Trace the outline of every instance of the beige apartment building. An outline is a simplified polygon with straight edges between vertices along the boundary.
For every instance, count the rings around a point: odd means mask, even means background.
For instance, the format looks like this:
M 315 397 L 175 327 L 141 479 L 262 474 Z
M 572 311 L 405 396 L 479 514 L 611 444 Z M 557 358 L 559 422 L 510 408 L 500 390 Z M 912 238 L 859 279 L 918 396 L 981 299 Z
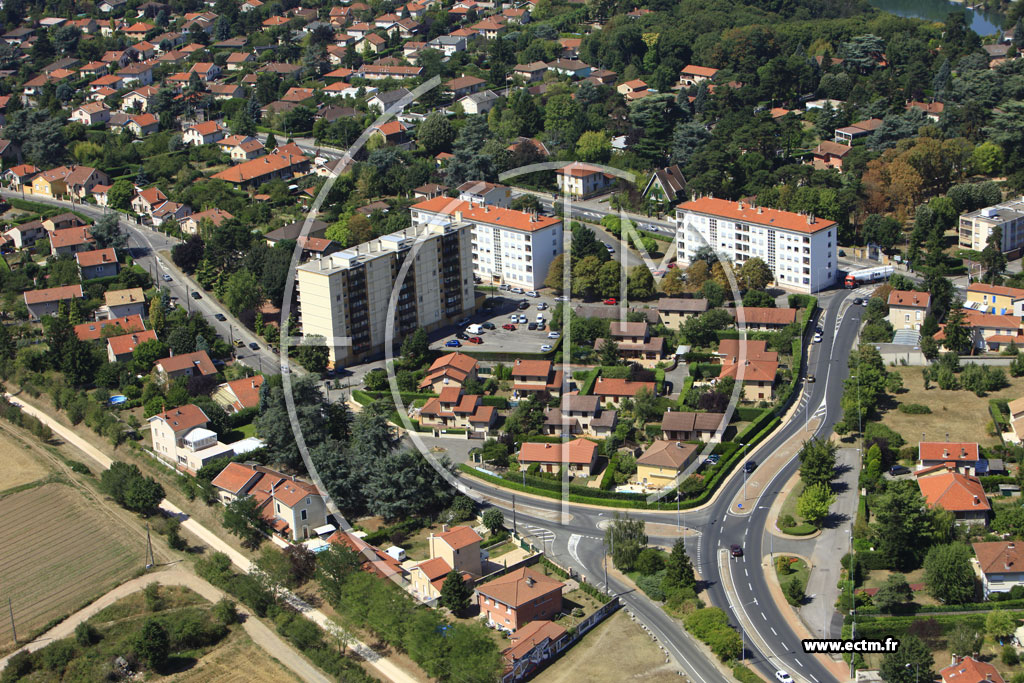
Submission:
M 959 246 L 979 251 L 983 250 L 993 229 L 998 226 L 1002 230 L 1001 243 L 1002 251 L 1008 254 L 1010 258 L 1017 258 L 1024 247 L 1024 196 L 964 214 L 959 217 Z
M 472 254 L 472 226 L 468 222 L 448 225 L 425 224 L 408 228 L 306 263 L 297 268 L 298 302 L 303 334 L 323 336 L 327 340 L 330 362 L 336 366 L 353 363 L 384 351 L 386 335 L 390 327 L 395 344 L 418 328 L 432 330 L 472 312 L 475 303 Z M 402 282 L 396 282 L 404 261 L 415 252 L 415 259 Z M 388 312 L 392 291 L 398 286 L 398 296 L 395 317 L 389 321 Z

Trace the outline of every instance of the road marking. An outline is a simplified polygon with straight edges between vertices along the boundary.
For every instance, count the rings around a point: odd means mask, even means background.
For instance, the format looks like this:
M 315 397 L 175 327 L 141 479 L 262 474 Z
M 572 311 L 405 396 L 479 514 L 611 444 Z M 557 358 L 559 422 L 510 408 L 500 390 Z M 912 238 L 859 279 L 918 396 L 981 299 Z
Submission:
M 745 576 L 749 577 L 749 573 L 747 569 L 747 568 L 744 569 L 745 575 Z
M 794 660 L 799 666 L 803 668 L 804 666 L 800 661 L 799 659 L 794 658 Z
M 748 582 L 748 588 L 752 593 L 752 586 L 750 582 Z
M 570 555 L 579 566 L 581 569 L 585 566 L 577 554 L 577 550 L 578 544 L 582 536 L 578 534 L 572 534 L 568 543 L 568 550 Z
M 771 626 L 771 630 L 773 634 L 773 635 L 778 636 L 778 635 L 774 628 L 772 627 Z
M 761 615 L 763 619 L 763 620 L 767 621 L 765 614 L 762 612 L 761 611 Z
M 809 674 L 812 679 L 817 683 L 820 683 L 819 679 L 816 678 L 813 674 Z

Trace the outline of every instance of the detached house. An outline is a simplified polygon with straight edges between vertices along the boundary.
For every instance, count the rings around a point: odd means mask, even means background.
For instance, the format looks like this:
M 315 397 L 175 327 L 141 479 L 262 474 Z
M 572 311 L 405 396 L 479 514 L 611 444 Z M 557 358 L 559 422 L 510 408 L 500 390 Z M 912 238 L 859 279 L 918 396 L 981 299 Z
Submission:
M 71 115 L 70 120 L 88 126 L 109 121 L 110 115 L 110 108 L 105 104 L 101 102 L 88 102 L 73 110 Z
M 660 322 L 672 330 L 677 330 L 688 318 L 705 313 L 708 309 L 708 300 L 703 298 L 681 298 L 665 297 L 658 301 L 657 308 Z
M 719 345 L 719 354 L 722 365 L 721 378 L 730 377 L 742 384 L 742 395 L 748 401 L 771 401 L 773 394 L 773 388 L 778 368 L 778 356 L 777 352 L 767 350 L 767 342 L 762 340 L 723 339 Z
M 979 447 L 977 443 L 920 442 L 919 447 L 919 470 L 937 466 L 950 464 L 959 471 L 966 474 L 973 474 L 979 460 Z
M 55 256 L 66 255 L 73 255 L 79 252 L 92 250 L 93 244 L 87 227 L 75 227 L 52 231 L 50 235 L 50 243 L 51 255 Z
M 523 443 L 517 457 L 520 466 L 528 466 L 537 463 L 541 472 L 550 473 L 558 473 L 564 466 L 570 477 L 588 477 L 592 475 L 596 466 L 597 458 L 597 443 L 581 437 L 567 443 L 556 444 L 527 442 Z
M 984 599 L 989 600 L 991 593 L 1009 593 L 1013 587 L 1024 585 L 1024 545 L 1013 541 L 996 541 L 992 542 L 978 542 L 972 544 L 976 557 L 975 568 L 982 581 Z
M 554 369 L 554 364 L 550 361 L 517 359 L 512 368 L 513 390 L 515 395 L 522 397 L 533 394 L 543 396 L 549 393 L 560 393 L 563 389 L 563 371 Z
M 700 83 L 714 78 L 718 71 L 718 69 L 689 64 L 681 70 L 679 80 L 680 85 L 686 89 Z
M 812 151 L 812 157 L 810 164 L 815 168 L 819 170 L 835 169 L 842 173 L 843 167 L 843 160 L 853 148 L 851 146 L 832 141 L 825 140 L 820 142 L 816 149 Z
M 182 141 L 186 144 L 193 145 L 213 144 L 224 138 L 224 130 L 218 122 L 214 121 L 206 121 L 188 127 L 182 137 Z
M 470 434 L 477 433 L 484 436 L 495 423 L 497 416 L 495 407 L 482 405 L 481 395 L 464 395 L 460 386 L 447 386 L 441 390 L 439 397 L 429 399 L 420 410 L 420 422 L 424 426 L 433 428 L 435 436 L 440 436 L 442 431 L 451 428 L 465 430 Z
M 440 590 L 447 575 L 453 570 L 457 571 L 467 582 L 479 577 L 483 574 L 480 546 L 482 539 L 473 529 L 467 526 L 456 526 L 449 529 L 444 525 L 440 534 L 431 534 L 428 538 L 428 548 L 430 559 L 413 567 L 410 573 L 410 583 L 415 594 L 423 601 L 430 601 L 440 597 Z
M 556 179 L 559 190 L 577 199 L 586 199 L 603 193 L 613 188 L 615 177 L 592 165 L 575 162 L 556 170 Z
M 979 661 L 969 656 L 960 656 L 954 653 L 952 664 L 939 672 L 943 683 L 1004 683 L 1004 680 L 995 667 L 991 663 Z
M 906 329 L 919 330 L 923 321 L 930 311 L 930 294 L 926 292 L 891 290 L 888 299 L 889 314 L 888 319 L 894 330 Z
M 457 352 L 453 352 L 437 358 L 431 365 L 426 375 L 419 385 L 420 390 L 428 389 L 432 392 L 439 393 L 448 386 L 461 387 L 468 381 L 477 379 L 478 363 L 473 357 Z
M 796 309 L 790 308 L 770 308 L 737 306 L 732 312 L 738 327 L 743 326 L 746 330 L 772 331 L 781 329 L 796 322 Z
M 219 442 L 216 433 L 207 428 L 208 418 L 201 408 L 193 404 L 188 404 L 156 414 L 149 418 L 153 449 L 158 456 L 171 463 L 177 468 L 194 474 L 207 463 L 219 457 L 230 457 L 235 454 L 230 446 Z
M 205 350 L 190 353 L 175 355 L 158 360 L 155 365 L 158 378 L 165 385 L 177 377 L 187 377 L 210 376 L 216 374 L 216 368 Z
M 707 443 L 720 443 L 719 429 L 723 426 L 726 414 L 716 413 L 681 412 L 670 409 L 664 413 L 661 421 L 662 433 L 662 438 L 667 441 L 701 441 Z
M 605 438 L 613 432 L 617 423 L 617 413 L 613 410 L 603 410 L 598 396 L 583 396 L 576 394 L 564 394 L 561 400 L 560 408 L 548 408 L 545 413 L 545 434 L 567 437 L 583 434 L 600 438 Z
M 663 440 L 656 440 L 647 448 L 642 456 L 637 459 L 637 471 L 636 478 L 638 482 L 649 488 L 661 488 L 671 485 L 697 457 L 699 445 L 695 444 Z
M 593 394 L 603 401 L 617 405 L 625 398 L 633 399 L 642 389 L 654 395 L 656 387 L 654 382 L 627 380 L 629 379 L 607 378 L 599 376 L 593 388 Z
M 102 249 L 77 252 L 75 258 L 78 265 L 80 275 L 83 281 L 104 277 L 108 277 L 118 274 L 119 266 L 114 248 Z
M 219 385 L 212 395 L 213 400 L 223 407 L 229 413 L 236 413 L 249 408 L 256 408 L 259 404 L 259 397 L 264 378 L 261 374 L 237 379 Z
M 23 297 L 29 313 L 29 320 L 38 321 L 44 316 L 57 314 L 61 301 L 69 301 L 73 299 L 85 299 L 81 285 L 68 285 L 46 289 L 25 291 Z
M 132 360 L 134 350 L 138 345 L 147 341 L 153 341 L 157 340 L 157 336 L 154 330 L 143 330 L 127 334 L 109 337 L 107 339 L 107 354 L 108 362 L 126 362 Z
M 976 477 L 961 474 L 957 472 L 948 472 L 918 478 L 918 485 L 929 507 L 940 507 L 954 514 L 956 523 L 975 524 L 986 525 L 991 509 L 982 485 Z
M 648 324 L 644 322 L 621 322 L 617 321 L 610 324 L 610 336 L 617 345 L 620 357 L 633 360 L 646 367 L 653 367 L 663 358 L 664 340 L 659 337 L 650 337 Z M 604 337 L 595 340 L 594 348 L 599 351 L 604 347 L 605 341 Z
M 563 583 L 527 567 L 522 567 L 480 586 L 476 590 L 480 613 L 485 618 L 489 626 L 508 631 L 515 631 L 534 620 L 549 620 L 561 612 Z
M 137 315 L 143 317 L 147 315 L 146 303 L 144 293 L 141 287 L 121 290 L 109 290 L 104 293 L 104 304 L 97 313 L 108 319 L 117 319 Z
M 101 339 L 103 334 L 104 329 L 109 327 L 113 328 L 120 327 L 124 333 L 141 331 L 146 329 L 141 315 L 134 315 L 121 318 L 116 318 L 91 322 L 82 323 L 74 327 L 74 331 L 78 339 L 85 341 L 93 341 Z
M 327 511 L 324 499 L 315 485 L 297 479 L 260 465 L 232 462 L 211 482 L 219 491 L 221 501 L 225 504 L 250 495 L 255 498 L 263 519 L 278 533 L 293 541 L 309 538 L 316 529 L 327 524 Z

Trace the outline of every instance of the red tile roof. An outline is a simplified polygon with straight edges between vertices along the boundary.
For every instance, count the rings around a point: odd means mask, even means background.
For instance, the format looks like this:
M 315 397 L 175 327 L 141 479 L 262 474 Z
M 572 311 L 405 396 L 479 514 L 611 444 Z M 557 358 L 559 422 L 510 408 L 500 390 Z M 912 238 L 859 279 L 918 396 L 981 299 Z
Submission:
M 235 407 L 238 410 L 258 406 L 259 402 L 259 395 L 264 379 L 262 375 L 256 375 L 252 377 L 242 378 L 227 382 L 220 387 L 227 387 L 236 398 Z
M 158 360 L 157 363 L 167 373 L 183 370 L 192 367 L 196 369 L 200 375 L 211 375 L 216 373 L 216 369 L 206 351 L 198 351 L 192 353 L 176 355 Z
M 598 377 L 593 390 L 595 395 L 602 397 L 610 396 L 615 397 L 634 397 L 640 389 L 645 389 L 653 394 L 655 390 L 655 383 L 651 382 L 635 381 L 623 379 Z
M 979 459 L 979 447 L 977 443 L 927 442 L 920 442 L 919 447 L 919 458 L 923 461 L 935 461 L 976 463 Z
M 944 474 L 918 478 L 918 485 L 929 507 L 939 506 L 948 511 L 955 512 L 988 511 L 990 507 L 982 485 L 977 478 L 953 472 Z
M 1024 289 L 994 285 L 977 282 L 970 284 L 967 289 L 968 292 L 977 292 L 985 294 L 990 294 L 1009 297 L 1015 299 L 1020 298 L 1024 298 Z
M 247 485 L 262 476 L 262 473 L 256 471 L 250 467 L 241 463 L 231 462 L 211 481 L 214 486 L 238 495 L 245 491 Z
M 168 424 L 175 434 L 198 427 L 208 422 L 208 418 L 201 408 L 193 404 L 187 404 L 182 406 L 159 413 L 149 418 L 149 421 L 160 420 Z
M 1009 541 L 994 541 L 992 542 L 978 542 L 972 544 L 981 571 L 986 574 L 1016 573 L 1024 570 L 1024 543 Z
M 75 298 L 83 298 L 84 296 L 81 285 L 67 285 L 53 288 L 38 290 L 32 290 L 24 292 L 24 300 L 26 305 L 30 305 L 47 302 L 60 301 Z
M 926 292 L 909 291 L 899 290 L 892 290 L 889 295 L 888 301 L 888 305 L 901 307 L 920 308 L 924 309 L 929 307 L 930 303 L 930 294 Z
M 455 216 L 461 215 L 462 219 L 477 223 L 510 228 L 530 232 L 552 226 L 561 222 L 558 217 L 541 216 L 519 211 L 492 206 L 479 207 L 467 202 L 446 197 L 440 196 L 415 204 L 410 208 L 436 213 Z
M 502 656 L 511 664 L 528 656 L 536 646 L 547 640 L 553 643 L 558 641 L 567 633 L 566 629 L 557 623 L 546 620 L 536 620 L 527 624 L 515 632 L 509 635 L 511 646 L 502 651 Z
M 477 587 L 477 592 L 517 609 L 528 602 L 553 592 L 560 592 L 564 585 L 562 582 L 542 574 L 528 567 L 522 567 L 482 585 Z
M 94 340 L 102 338 L 102 331 L 105 327 L 112 326 L 119 326 L 127 332 L 132 332 L 145 330 L 145 325 L 141 315 L 137 314 L 118 318 L 79 324 L 74 327 L 75 334 L 81 340 Z
M 713 77 L 718 71 L 718 69 L 689 64 L 681 70 L 681 73 L 686 75 L 701 76 L 708 78 Z
M 578 438 L 570 442 L 562 444 L 540 443 L 527 442 L 522 444 L 518 457 L 519 462 L 567 464 L 574 465 L 590 465 L 597 453 L 597 444 L 587 439 Z
M 90 267 L 108 263 L 112 264 L 117 262 L 115 250 L 111 248 L 100 249 L 75 253 L 75 257 L 79 267 Z
M 475 543 L 479 543 L 482 539 L 470 526 L 455 526 L 447 531 L 435 535 L 435 537 L 441 539 L 453 549 L 460 549 L 468 547 Z
M 711 197 L 702 197 L 677 205 L 678 209 L 724 218 L 728 220 L 803 233 L 810 234 L 837 226 L 834 221 L 816 218 L 814 224 L 808 223 L 809 217 L 796 213 L 763 207 L 755 207 L 739 202 Z
M 90 237 L 89 232 L 87 227 L 75 227 L 52 231 L 50 237 L 51 246 L 55 248 L 68 247 L 83 244 L 89 241 Z
M 985 662 L 980 662 L 970 657 L 963 657 L 957 663 L 939 671 L 944 683 L 1005 683 L 995 666 Z
M 132 353 L 137 346 L 144 342 L 157 340 L 156 332 L 152 330 L 142 330 L 144 331 L 134 332 L 127 334 L 108 338 L 107 343 L 110 349 L 115 356 L 119 356 Z

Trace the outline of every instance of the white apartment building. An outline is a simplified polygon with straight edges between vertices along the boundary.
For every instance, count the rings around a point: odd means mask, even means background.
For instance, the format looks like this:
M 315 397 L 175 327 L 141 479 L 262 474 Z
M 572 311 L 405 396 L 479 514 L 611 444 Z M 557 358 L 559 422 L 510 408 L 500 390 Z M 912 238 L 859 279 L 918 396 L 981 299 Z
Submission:
M 387 329 L 392 328 L 394 343 L 399 344 L 403 338 L 420 327 L 431 330 L 458 319 L 473 310 L 475 302 L 474 283 L 472 277 L 472 226 L 466 222 L 444 225 L 417 225 L 303 264 L 297 270 L 298 305 L 303 335 L 321 335 L 328 340 L 330 362 L 336 366 L 353 363 L 384 351 Z M 402 265 L 418 242 L 418 250 L 403 282 L 396 282 Z M 392 292 L 397 285 L 399 290 L 395 319 L 389 320 L 387 314 Z
M 446 197 L 437 197 L 411 206 L 412 222 L 414 226 L 435 224 L 440 225 L 467 223 L 472 225 L 472 262 L 474 274 L 489 284 L 507 284 L 535 291 L 542 287 L 552 260 L 563 251 L 563 236 L 562 223 L 559 218 L 518 211 L 487 204 L 482 205 Z
M 979 210 L 961 215 L 959 222 L 959 245 L 964 248 L 980 251 L 984 249 L 992 230 L 998 225 L 1002 230 L 1002 251 L 1009 254 L 1011 258 L 1018 258 L 1024 246 L 1024 196 L 997 205 L 983 208 Z
M 738 268 L 749 258 L 758 257 L 768 264 L 774 275 L 776 286 L 804 293 L 814 293 L 832 286 L 837 279 L 837 226 L 835 222 L 800 214 L 710 197 L 701 197 L 676 206 L 677 247 L 682 265 L 688 265 L 701 247 L 709 246 Z

